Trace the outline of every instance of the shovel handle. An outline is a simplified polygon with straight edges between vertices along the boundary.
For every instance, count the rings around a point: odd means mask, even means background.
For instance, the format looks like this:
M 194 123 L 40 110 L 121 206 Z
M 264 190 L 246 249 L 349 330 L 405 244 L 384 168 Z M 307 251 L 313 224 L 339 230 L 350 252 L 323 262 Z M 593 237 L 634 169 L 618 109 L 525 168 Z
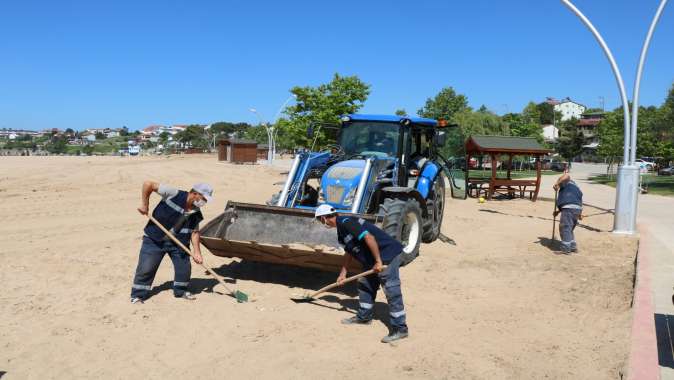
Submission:
M 175 244 L 181 248 L 190 256 L 194 259 L 194 256 L 190 250 L 182 243 L 169 231 L 150 214 L 148 212 L 147 217 L 171 239 Z M 212 269 L 202 262 L 199 264 L 229 292 L 234 295 L 234 293 L 225 283 L 220 277 L 216 275 Z
M 554 243 L 555 239 L 555 231 L 556 217 L 555 213 L 557 210 L 557 206 L 558 190 L 555 190 L 554 206 L 553 213 L 553 219 L 552 236 L 552 240 Z
M 347 283 L 354 281 L 358 279 L 375 273 L 374 269 L 370 269 L 370 270 L 363 272 L 353 276 L 347 278 L 341 282 L 336 282 L 326 286 L 311 294 L 308 298 L 314 298 L 318 295 L 329 290 Z M 382 271 L 385 270 L 388 266 L 382 266 Z

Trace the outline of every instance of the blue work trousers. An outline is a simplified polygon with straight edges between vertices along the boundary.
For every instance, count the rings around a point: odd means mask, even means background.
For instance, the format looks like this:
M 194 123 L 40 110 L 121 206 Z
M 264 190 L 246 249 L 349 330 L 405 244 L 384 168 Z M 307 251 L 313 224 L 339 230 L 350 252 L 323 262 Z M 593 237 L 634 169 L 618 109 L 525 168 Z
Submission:
M 399 254 L 388 264 L 386 269 L 379 273 L 360 278 L 358 282 L 359 306 L 357 317 L 361 320 L 369 320 L 373 318 L 374 314 L 374 305 L 377 291 L 380 286 L 382 286 L 389 306 L 390 322 L 392 329 L 406 332 L 408 328 L 406 322 L 406 312 L 404 308 L 399 271 L 402 255 Z
M 576 250 L 577 246 L 574 234 L 574 230 L 578 223 L 578 221 L 582 211 L 581 209 L 563 208 L 561 211 L 559 230 L 561 238 L 562 249 L 565 251 L 569 251 Z
M 137 298 L 146 299 L 149 294 L 154 277 L 165 254 L 168 254 L 173 264 L 175 272 L 173 286 L 174 296 L 181 297 L 187 289 L 191 274 L 191 269 L 190 256 L 180 248 L 176 246 L 173 242 L 167 241 L 156 242 L 145 235 L 143 239 L 131 292 L 131 298 Z

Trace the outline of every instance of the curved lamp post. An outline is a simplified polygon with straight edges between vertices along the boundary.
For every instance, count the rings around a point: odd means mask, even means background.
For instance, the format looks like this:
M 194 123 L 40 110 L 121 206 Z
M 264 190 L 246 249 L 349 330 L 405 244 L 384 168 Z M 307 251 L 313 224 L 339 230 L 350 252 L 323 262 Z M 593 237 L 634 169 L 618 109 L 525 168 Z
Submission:
M 249 111 L 253 113 L 257 116 L 261 126 L 264 127 L 267 133 L 268 141 L 268 145 L 267 164 L 272 166 L 273 160 L 272 146 L 273 142 L 273 126 L 270 126 L 269 123 L 264 122 L 259 112 L 254 108 L 250 108 Z
M 293 94 L 291 94 L 281 106 L 278 110 L 274 118 L 274 122 L 275 126 L 274 127 L 272 136 L 273 138 L 273 154 L 275 158 L 276 150 L 276 143 L 279 129 L 277 125 L 281 112 L 282 112 L 290 101 L 297 98 L 297 95 Z
M 561 0 L 588 28 L 597 40 L 608 59 L 617 82 L 623 106 L 624 122 L 623 164 L 619 167 L 618 172 L 614 224 L 613 232 L 631 234 L 636 231 L 636 222 L 639 175 L 639 167 L 635 165 L 638 113 L 638 102 L 640 82 L 646 55 L 654 29 L 668 0 L 662 0 L 651 25 L 643 45 L 634 87 L 632 117 L 630 123 L 630 113 L 627 95 L 620 71 L 609 48 L 598 31 L 585 15 L 569 0 Z
M 272 165 L 276 152 L 276 138 L 278 134 L 278 129 L 276 125 L 279 117 L 281 113 L 288 103 L 293 99 L 297 97 L 295 94 L 292 94 L 281 106 L 277 112 L 274 119 L 274 125 L 267 122 L 264 122 L 262 117 L 258 111 L 254 108 L 250 108 L 249 111 L 255 114 L 258 118 L 260 125 L 264 126 L 266 130 L 268 139 L 268 155 L 267 157 L 268 165 Z

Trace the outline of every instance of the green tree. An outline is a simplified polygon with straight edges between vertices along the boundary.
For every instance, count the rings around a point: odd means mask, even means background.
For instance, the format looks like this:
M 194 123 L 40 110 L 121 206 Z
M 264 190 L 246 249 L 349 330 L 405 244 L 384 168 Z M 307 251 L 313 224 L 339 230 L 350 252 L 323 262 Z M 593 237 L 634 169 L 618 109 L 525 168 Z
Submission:
M 537 104 L 533 102 L 529 102 L 521 112 L 522 122 L 529 124 L 539 124 L 541 119 L 541 114 L 539 108 Z
M 189 125 L 183 130 L 175 134 L 174 137 L 178 142 L 182 143 L 183 147 L 204 148 L 208 148 L 208 141 L 203 127 L 198 125 Z
M 509 134 L 513 136 L 524 137 L 535 137 L 539 143 L 543 143 L 542 126 L 525 119 L 521 114 L 510 113 L 502 116 L 502 121 L 507 127 Z
M 85 155 L 89 155 L 89 156 L 93 154 L 94 149 L 93 145 L 85 145 L 84 147 L 83 145 L 82 151 Z
M 401 108 L 402 109 L 398 109 L 395 111 L 395 115 L 400 116 L 406 116 L 407 114 L 406 110 Z
M 294 87 L 289 91 L 296 96 L 296 103 L 286 108 L 284 112 L 288 117 L 288 123 L 283 123 L 277 126 L 279 133 L 284 135 L 293 141 L 294 146 L 311 146 L 311 142 L 306 133 L 307 129 L 310 125 L 327 124 L 338 124 L 340 116 L 357 112 L 363 105 L 370 93 L 370 85 L 363 82 L 356 76 L 341 76 L 337 73 L 329 83 L 322 84 L 316 87 L 307 86 L 303 87 Z M 316 137 L 318 147 L 334 142 L 334 137 L 323 128 L 316 129 Z
M 99 131 L 100 132 L 96 132 L 95 135 L 96 140 L 102 140 L 106 139 L 106 135 L 103 133 Z
M 598 124 L 597 131 L 599 138 L 599 146 L 597 150 L 597 155 L 604 157 L 615 157 L 622 156 L 623 150 L 624 135 L 623 134 L 623 120 L 622 108 L 615 111 L 606 113 L 605 118 Z
M 462 111 L 470 110 L 467 97 L 462 94 L 457 94 L 455 90 L 451 86 L 442 89 L 435 97 L 427 99 L 425 105 L 420 109 L 417 112 L 419 116 L 434 119 L 443 119 L 448 121 L 452 120 L 455 114 Z
M 53 154 L 58 154 L 65 153 L 67 149 L 67 145 L 65 139 L 63 138 L 54 137 L 50 142 L 45 145 L 45 150 Z
M 507 127 L 502 121 L 500 117 L 490 111 L 474 112 L 467 108 L 459 112 L 455 113 L 450 121 L 459 127 L 449 128 L 446 133 L 448 133 L 447 142 L 441 151 L 448 156 L 460 156 L 464 154 L 464 144 L 466 139 L 472 135 L 508 135 Z
M 561 114 L 557 115 L 552 104 L 545 102 L 543 102 L 536 105 L 537 111 L 539 115 L 537 122 L 541 124 L 554 124 L 561 119 Z
M 166 148 L 170 135 L 168 132 L 164 131 L 165 132 L 160 133 L 159 138 L 159 143 L 163 145 L 164 148 Z
M 561 123 L 560 128 L 560 133 L 557 150 L 560 155 L 570 162 L 582 153 L 582 147 L 584 144 L 585 139 L 583 134 L 577 126 L 578 119 L 572 118 Z

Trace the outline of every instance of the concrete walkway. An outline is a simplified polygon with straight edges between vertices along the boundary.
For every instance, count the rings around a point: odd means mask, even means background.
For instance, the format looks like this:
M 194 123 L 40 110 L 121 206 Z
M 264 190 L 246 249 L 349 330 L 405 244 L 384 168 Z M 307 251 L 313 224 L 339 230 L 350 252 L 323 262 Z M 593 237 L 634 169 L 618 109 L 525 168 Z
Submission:
M 628 375 L 630 379 L 655 379 L 659 376 L 663 379 L 674 379 L 674 357 L 669 330 L 674 336 L 674 306 L 672 302 L 672 287 L 674 283 L 674 209 L 674 197 L 645 194 L 639 196 L 638 217 L 637 221 L 640 238 L 639 260 L 633 317 L 632 342 Z M 575 163 L 572 168 L 571 174 L 581 187 L 584 194 L 584 202 L 602 208 L 613 210 L 615 199 L 615 189 L 611 187 L 592 183 L 587 180 L 590 175 L 606 173 L 606 165 L 583 164 Z M 557 176 L 544 176 L 542 182 L 541 197 L 554 197 L 552 186 Z

